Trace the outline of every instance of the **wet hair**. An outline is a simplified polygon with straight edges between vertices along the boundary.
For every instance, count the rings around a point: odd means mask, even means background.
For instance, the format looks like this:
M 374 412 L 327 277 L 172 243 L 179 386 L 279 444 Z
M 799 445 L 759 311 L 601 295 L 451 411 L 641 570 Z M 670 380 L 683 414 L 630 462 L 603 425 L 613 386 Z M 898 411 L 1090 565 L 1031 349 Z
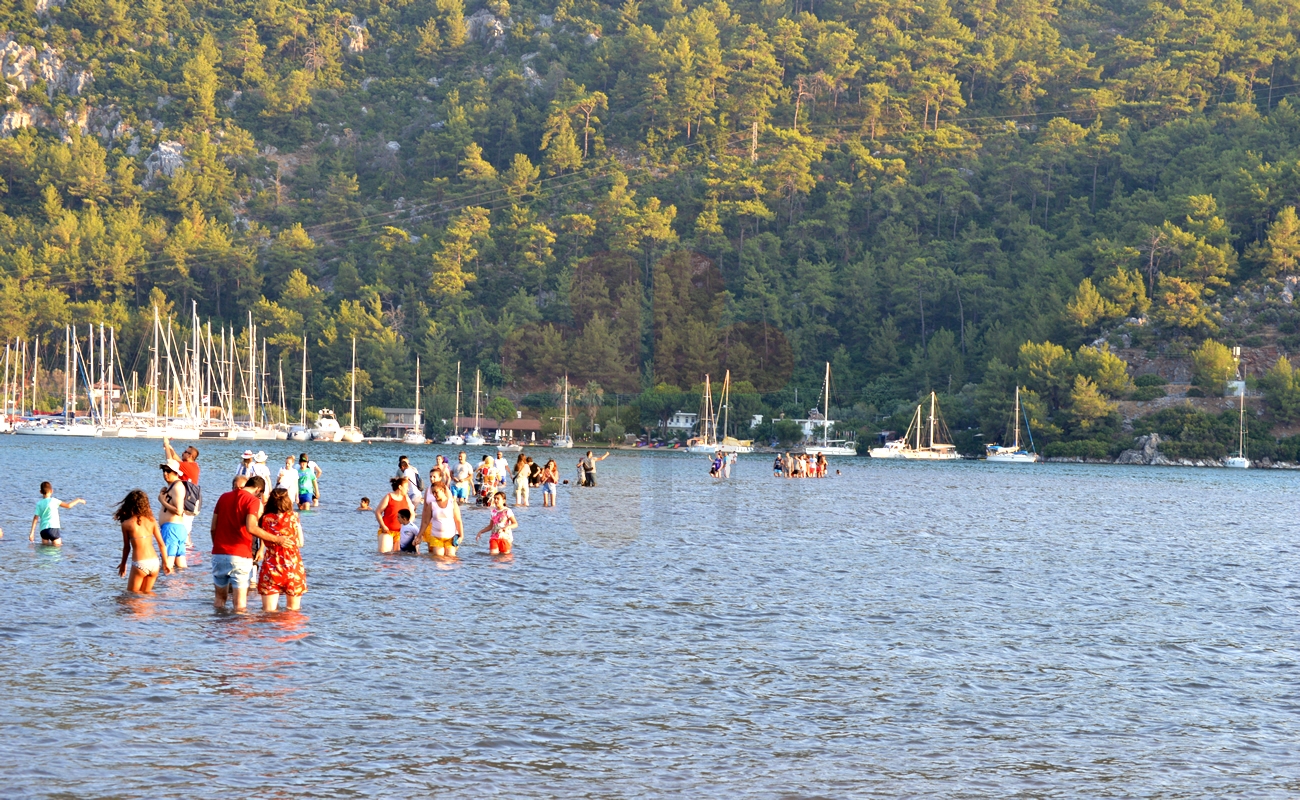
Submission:
M 138 517 L 149 519 L 154 519 L 148 495 L 143 490 L 135 489 L 128 493 L 119 505 L 114 514 L 114 519 L 120 523 Z
M 390 478 L 390 483 L 392 491 L 397 491 L 401 487 L 402 483 L 406 480 L 403 476 L 396 477 Z
M 361 499 L 360 503 L 363 504 L 369 504 L 370 502 L 370 498 L 368 497 L 363 496 Z
M 403 522 L 409 522 L 411 519 L 411 513 L 409 509 L 403 508 L 398 511 L 397 514 L 398 518 Z
M 265 483 L 263 479 L 260 475 L 255 475 L 250 477 L 245 484 L 244 488 L 253 490 L 260 494 L 265 490 Z
M 52 493 L 52 484 L 48 481 L 43 481 L 40 485 L 40 493 L 44 495 Z
M 271 492 L 265 506 L 265 513 L 285 513 L 291 511 L 293 506 L 287 491 L 282 488 L 277 488 Z

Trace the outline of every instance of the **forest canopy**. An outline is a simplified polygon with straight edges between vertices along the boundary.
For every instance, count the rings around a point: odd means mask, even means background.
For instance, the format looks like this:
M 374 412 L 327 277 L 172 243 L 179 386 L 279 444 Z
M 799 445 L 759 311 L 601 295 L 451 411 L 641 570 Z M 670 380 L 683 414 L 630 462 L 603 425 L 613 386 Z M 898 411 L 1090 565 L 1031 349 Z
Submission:
M 996 437 L 1017 384 L 1047 439 L 1092 440 L 1115 427 L 1114 402 L 1136 390 L 1115 351 L 1131 347 L 1188 354 L 1210 339 L 1231 344 L 1260 330 L 1296 334 L 1300 321 L 1289 303 L 1300 256 L 1300 115 L 1290 99 L 1300 90 L 1299 4 L 1291 0 L 1159 2 L 723 0 L 418 2 L 11 0 L 0 2 L 3 114 L 0 124 L 0 336 L 60 343 L 67 323 L 115 325 L 126 358 L 144 348 L 156 305 L 183 330 L 191 317 L 242 328 L 251 313 L 275 362 L 297 365 L 306 335 L 315 398 L 340 398 L 355 336 L 366 406 L 410 404 L 417 356 L 431 403 L 444 402 L 460 365 L 515 401 L 553 390 L 560 377 L 614 396 L 647 396 L 639 423 L 658 419 L 651 402 L 730 369 L 759 413 L 805 417 L 831 364 L 833 416 L 873 429 L 932 389 L 944 393 L 957 425 Z

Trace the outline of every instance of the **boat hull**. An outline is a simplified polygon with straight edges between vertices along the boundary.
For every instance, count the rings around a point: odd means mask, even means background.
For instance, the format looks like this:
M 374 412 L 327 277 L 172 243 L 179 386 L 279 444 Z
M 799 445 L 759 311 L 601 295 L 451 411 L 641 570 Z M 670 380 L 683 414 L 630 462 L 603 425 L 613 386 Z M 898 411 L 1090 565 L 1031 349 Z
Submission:
M 1242 457 L 1229 457 L 1224 460 L 1224 466 L 1228 468 L 1241 469 L 1245 469 L 1250 468 L 1250 460 Z
M 1023 451 L 1013 451 L 1015 452 L 993 453 L 989 453 L 986 457 L 986 461 L 997 463 L 1036 463 L 1040 460 L 1038 455 L 1034 453 Z

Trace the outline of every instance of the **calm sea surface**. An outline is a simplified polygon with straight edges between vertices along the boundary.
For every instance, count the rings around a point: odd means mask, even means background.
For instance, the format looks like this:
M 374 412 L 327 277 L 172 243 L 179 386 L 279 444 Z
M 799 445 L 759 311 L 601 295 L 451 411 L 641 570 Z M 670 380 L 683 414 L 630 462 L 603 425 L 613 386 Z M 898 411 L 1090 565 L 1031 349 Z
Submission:
M 352 510 L 362 493 L 378 500 L 403 449 L 424 472 L 443 448 L 332 444 L 307 448 L 324 469 L 322 508 L 305 516 L 309 589 L 301 614 L 214 613 L 204 514 L 194 531 L 205 552 L 197 569 L 160 579 L 155 598 L 128 598 L 116 573 L 121 538 L 110 509 L 132 487 L 158 492 L 160 442 L 59 440 L 0 436 L 0 569 L 5 585 L 0 634 L 0 795 L 33 797 L 354 796 L 819 797 L 933 795 L 952 797 L 1293 796 L 1300 792 L 1300 608 L 1297 473 L 1062 465 L 916 464 L 835 459 L 843 475 L 823 480 L 775 481 L 768 456 L 742 456 L 732 481 L 711 482 L 704 459 L 677 453 L 617 453 L 600 465 L 598 489 L 562 487 L 559 509 L 520 509 L 515 555 L 501 560 L 470 546 L 456 562 L 376 554 L 373 518 Z M 83 495 L 89 504 L 64 513 L 62 551 L 27 543 L 32 507 L 44 478 L 64 500 Z M 209 510 L 232 473 L 244 444 L 202 442 L 203 485 Z M 578 452 L 541 450 L 572 480 Z M 273 466 L 303 445 L 263 441 Z M 467 531 L 485 525 L 485 513 L 469 511 Z

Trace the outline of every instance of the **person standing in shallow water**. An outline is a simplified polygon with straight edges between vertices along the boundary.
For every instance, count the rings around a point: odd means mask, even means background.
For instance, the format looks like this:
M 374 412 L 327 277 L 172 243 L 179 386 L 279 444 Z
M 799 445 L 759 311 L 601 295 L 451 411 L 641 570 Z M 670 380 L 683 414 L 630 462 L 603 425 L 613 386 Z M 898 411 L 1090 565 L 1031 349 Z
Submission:
M 304 565 L 300 552 L 305 543 L 300 518 L 294 511 L 290 495 L 286 490 L 278 488 L 271 493 L 259 523 L 263 530 L 278 538 L 278 542 L 268 541 L 265 549 L 266 555 L 259 569 L 257 590 L 262 599 L 264 611 L 278 611 L 279 594 L 286 594 L 286 610 L 295 611 L 300 609 L 301 597 L 307 590 Z
M 234 479 L 232 491 L 222 494 L 214 507 L 210 531 L 213 544 L 212 567 L 214 586 L 214 607 L 224 609 L 228 599 L 232 597 L 235 610 L 241 612 L 245 610 L 253 562 L 252 542 L 255 537 L 271 543 L 282 544 L 281 538 L 262 530 L 258 523 L 262 509 L 261 497 L 264 487 L 261 476 L 255 476 L 246 480 L 241 476 Z
M 170 572 L 173 567 L 181 569 L 187 568 L 185 544 L 187 536 L 183 521 L 184 508 L 187 490 L 186 484 L 181 478 L 179 463 L 172 459 L 160 465 L 166 485 L 159 494 L 161 509 L 161 530 L 164 549 L 162 554 L 164 562 Z
M 152 512 L 148 497 L 141 489 L 131 490 L 123 500 L 114 514 L 114 519 L 120 523 L 123 536 L 122 557 L 118 568 L 119 576 L 127 579 L 128 592 L 146 594 L 151 593 L 161 570 L 170 574 L 173 570 L 163 563 L 158 554 L 166 550 L 161 532 Z M 128 557 L 131 561 L 128 574 Z
M 41 499 L 37 502 L 28 541 L 34 541 L 38 528 L 41 536 L 42 543 L 57 547 L 62 545 L 61 536 L 61 525 L 59 509 L 70 509 L 85 502 L 82 498 L 77 498 L 70 502 L 65 502 L 53 497 L 52 483 L 45 481 L 40 484 Z
M 608 458 L 609 452 L 599 457 L 594 457 L 592 451 L 586 451 L 586 455 L 579 464 L 585 474 L 585 485 L 589 487 L 596 487 L 596 464 Z

